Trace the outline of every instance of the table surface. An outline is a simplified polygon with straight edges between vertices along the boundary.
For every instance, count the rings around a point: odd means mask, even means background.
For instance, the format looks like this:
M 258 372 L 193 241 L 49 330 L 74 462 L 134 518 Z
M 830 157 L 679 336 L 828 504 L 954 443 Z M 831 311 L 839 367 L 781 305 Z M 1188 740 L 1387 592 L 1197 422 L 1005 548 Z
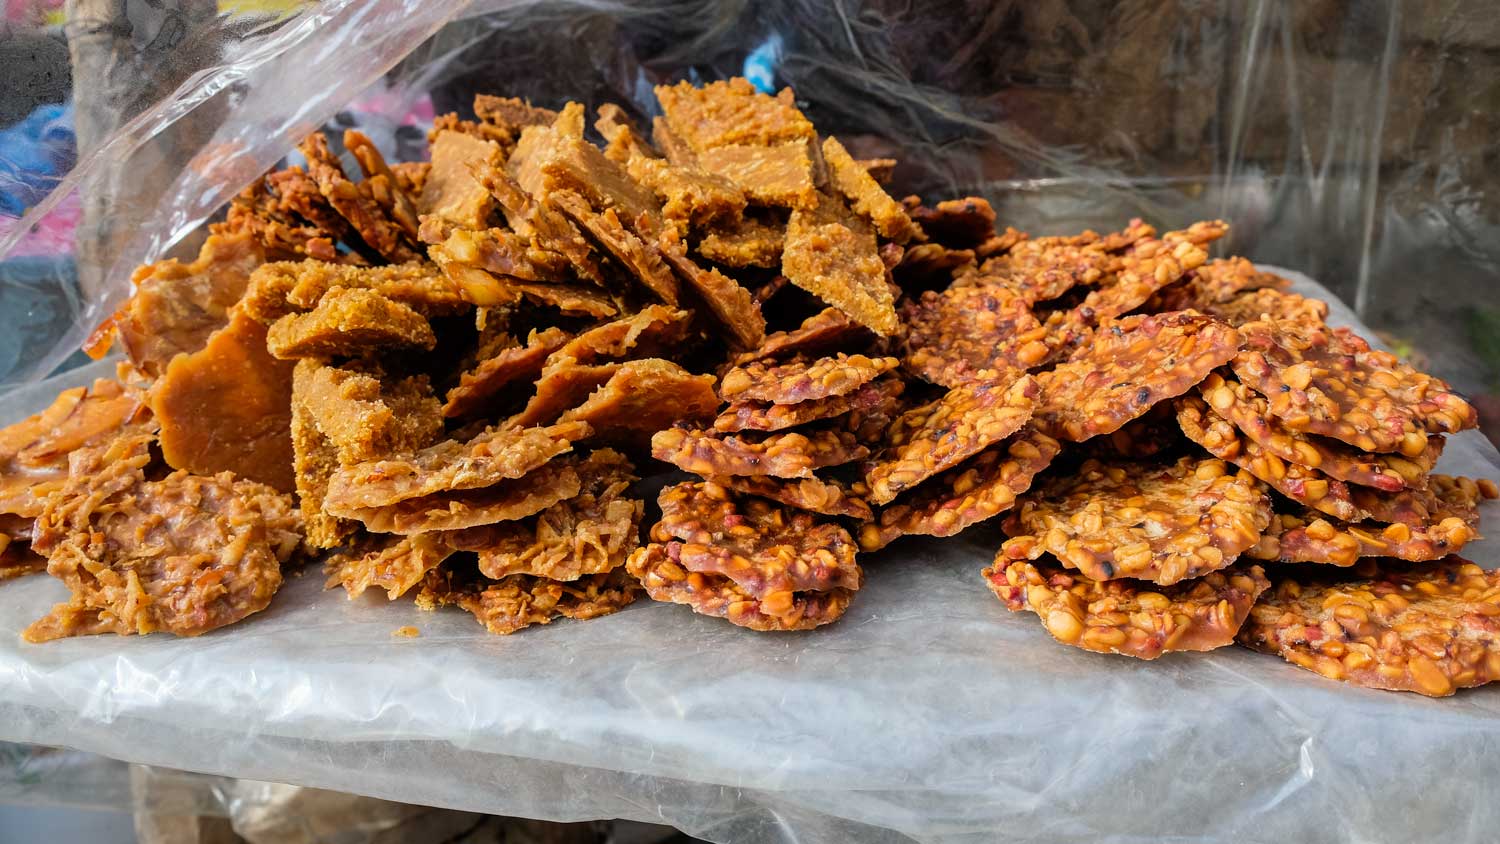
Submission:
M 324 590 L 316 570 L 290 578 L 267 612 L 199 639 L 93 637 L 28 646 L 18 632 L 67 593 L 57 581 L 37 576 L 0 587 L 0 739 L 69 746 L 135 762 L 344 790 L 410 802 L 557 820 L 618 817 L 669 824 L 714 841 L 1147 841 L 1418 840 L 1441 828 L 1447 841 L 1493 841 L 1500 805 L 1482 796 L 1500 779 L 1500 688 L 1479 689 L 1441 700 L 1343 687 L 1271 657 L 1235 648 L 1143 662 L 1057 646 L 1031 614 L 1007 612 L 978 576 L 1001 542 L 997 526 L 987 524 L 950 541 L 904 541 L 866 559 L 867 583 L 841 622 L 811 633 L 763 635 L 645 599 L 613 616 L 492 637 L 462 611 L 420 612 L 408 602 Z M 1440 470 L 1500 479 L 1500 454 L 1476 432 L 1451 439 Z M 1500 551 L 1481 541 L 1465 555 L 1493 567 Z M 2 412 L 16 414 L 42 395 L 12 396 Z M 1500 505 L 1485 505 L 1486 525 L 1500 525 Z M 404 624 L 420 628 L 418 639 L 392 635 Z M 1334 320 L 1353 322 L 1348 311 L 1335 304 Z

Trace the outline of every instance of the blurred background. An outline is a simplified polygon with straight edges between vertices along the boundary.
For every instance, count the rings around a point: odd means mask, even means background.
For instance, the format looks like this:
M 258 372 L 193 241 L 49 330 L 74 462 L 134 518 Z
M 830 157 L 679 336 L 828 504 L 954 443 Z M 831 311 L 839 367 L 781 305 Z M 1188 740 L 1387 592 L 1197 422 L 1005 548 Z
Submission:
M 789 84 L 821 130 L 839 135 L 857 156 L 901 159 L 893 191 L 937 199 L 974 192 L 992 200 L 1004 223 L 1041 235 L 1114 228 L 1133 215 L 1173 228 L 1204 217 L 1224 217 L 1235 227 L 1220 250 L 1307 272 L 1347 301 L 1390 347 L 1473 397 L 1492 442 L 1500 439 L 1500 17 L 1486 0 L 996 0 L 705 0 L 666 2 L 460 0 L 0 0 L 0 393 L 76 362 L 76 344 L 127 295 L 130 268 L 141 262 L 196 249 L 199 228 L 237 191 L 317 125 L 359 125 L 393 158 L 412 158 L 435 114 L 468 111 L 474 92 L 526 96 L 541 105 L 614 101 L 649 116 L 655 83 L 743 74 L 769 90 Z

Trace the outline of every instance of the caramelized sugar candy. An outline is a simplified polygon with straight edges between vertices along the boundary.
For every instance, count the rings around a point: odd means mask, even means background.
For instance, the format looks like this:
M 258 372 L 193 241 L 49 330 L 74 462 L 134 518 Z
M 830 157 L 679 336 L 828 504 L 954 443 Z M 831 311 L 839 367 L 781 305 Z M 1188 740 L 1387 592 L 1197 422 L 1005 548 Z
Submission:
M 1239 298 L 1240 294 L 1263 289 L 1284 290 L 1290 287 L 1290 280 L 1259 270 L 1249 261 L 1239 256 L 1209 261 L 1181 280 L 1165 287 L 1152 297 L 1145 307 L 1148 312 L 1191 309 L 1201 310 Z
M 763 499 L 739 495 L 712 481 L 682 483 L 664 488 L 658 497 L 663 519 L 650 532 L 653 542 L 682 541 L 673 559 L 689 571 L 726 577 L 751 596 L 765 599 L 779 592 L 858 590 L 863 575 L 855 559 L 857 550 L 853 539 L 843 527 L 804 512 L 791 511 Z
M 1227 301 L 1205 306 L 1204 311 L 1236 327 L 1264 319 L 1270 319 L 1294 322 L 1305 322 L 1315 325 L 1322 325 L 1328 314 L 1328 307 L 1325 302 L 1270 288 L 1263 288 L 1241 294 Z
M 1035 377 L 1026 376 L 1008 385 L 998 382 L 979 383 L 952 389 L 934 401 L 908 411 L 893 422 L 887 434 L 888 446 L 865 476 L 872 502 L 885 505 L 902 492 L 939 473 L 946 471 L 1018 431 L 1031 417 L 1039 391 Z
M 290 436 L 293 454 L 294 483 L 308 547 L 316 549 L 328 549 L 340 546 L 360 529 L 358 522 L 336 517 L 324 511 L 323 504 L 331 475 L 340 468 L 339 451 L 330 439 L 319 429 L 306 400 L 312 381 L 311 375 L 320 366 L 316 360 L 297 361 L 294 373 L 290 412 Z
M 577 494 L 580 489 L 580 479 L 574 467 L 576 460 L 570 457 L 550 462 L 518 478 L 498 481 L 483 487 L 450 489 L 404 499 L 392 504 L 360 507 L 347 505 L 333 497 L 333 486 L 324 504 L 325 511 L 338 517 L 359 520 L 369 531 L 408 535 L 441 530 L 456 530 L 524 518 Z
M 315 180 L 322 195 L 349 224 L 368 248 L 390 263 L 400 263 L 417 258 L 415 232 L 407 232 L 372 196 L 347 178 L 336 156 L 331 153 L 324 135 L 318 131 L 305 139 L 298 146 L 308 162 L 308 175 Z
M 675 427 L 657 432 L 652 438 L 652 456 L 694 474 L 704 475 L 771 476 L 785 478 L 813 478 L 813 470 L 857 461 L 869 457 L 869 448 L 859 444 L 853 432 L 829 427 L 763 434 L 749 433 L 729 435 L 712 431 Z
M 743 350 L 758 347 L 765 339 L 765 319 L 749 291 L 715 269 L 704 269 L 690 258 L 678 232 L 670 227 L 656 233 L 657 242 L 666 261 L 686 283 L 692 294 L 728 333 L 726 342 L 734 348 Z
M 249 287 L 239 306 L 251 316 L 268 325 L 290 314 L 313 310 L 328 292 L 336 288 L 369 290 L 389 300 L 402 304 L 427 317 L 448 316 L 464 313 L 470 308 L 437 266 L 424 262 L 415 262 L 378 267 L 359 267 L 313 260 L 298 262 L 277 262 L 260 265 L 251 275 Z
M 270 258 L 279 259 L 302 257 L 361 265 L 367 261 L 356 253 L 340 253 L 336 246 L 348 232 L 347 222 L 333 210 L 318 190 L 317 185 L 300 167 L 293 166 L 283 170 L 267 174 L 253 182 L 232 199 L 224 221 L 208 225 L 211 235 L 223 237 L 250 237 Z
M 588 575 L 572 581 L 558 581 L 524 575 L 511 575 L 497 581 L 474 575 L 459 574 L 446 566 L 427 572 L 415 602 L 421 609 L 433 610 L 441 606 L 455 605 L 472 614 L 491 634 L 506 635 L 536 624 L 547 624 L 557 618 L 588 619 L 613 613 L 634 602 L 642 587 L 622 569 L 600 574 Z
M 166 463 L 174 468 L 207 475 L 229 470 L 242 478 L 268 484 L 287 493 L 295 488 L 290 420 L 293 363 L 273 358 L 268 352 L 267 328 L 252 318 L 240 307 L 234 308 L 228 325 L 213 334 L 203 349 L 175 357 L 150 390 L 151 409 L 160 427 L 159 443 Z
M 1271 412 L 1280 417 L 1286 427 L 1305 433 L 1333 437 L 1367 452 L 1398 452 L 1410 458 L 1427 450 L 1427 433 L 1450 433 L 1476 426 L 1476 410 L 1440 380 L 1412 369 L 1388 353 L 1374 350 L 1362 339 L 1346 329 L 1334 329 L 1306 322 L 1270 319 L 1247 324 L 1241 330 L 1245 345 L 1232 364 L 1240 380 L 1269 399 Z
M 855 349 L 870 345 L 875 335 L 834 308 L 827 308 L 802 321 L 798 328 L 767 335 L 763 343 L 755 349 L 733 357 L 732 361 L 737 367 L 755 361 L 785 361 L 795 357 L 821 357 L 842 349 Z
M 1255 650 L 1279 654 L 1297 666 L 1356 685 L 1442 697 L 1459 689 L 1482 685 L 1500 678 L 1500 572 L 1487 571 L 1459 557 L 1449 557 L 1441 562 L 1415 565 L 1383 560 L 1365 560 L 1348 572 L 1302 567 L 1277 569 L 1274 588 L 1264 595 L 1239 636 L 1239 642 Z
M 1370 519 L 1391 524 L 1402 524 L 1414 527 L 1422 527 L 1433 522 L 1435 514 L 1444 513 L 1458 515 L 1477 525 L 1479 502 L 1496 496 L 1495 482 L 1441 474 L 1431 475 L 1429 488 L 1405 490 L 1393 493 L 1361 488 L 1352 489 L 1351 494 L 1356 504 Z
M 1037 376 L 1043 394 L 1034 416 L 1038 427 L 1056 438 L 1077 442 L 1115 431 L 1162 400 L 1184 393 L 1234 356 L 1239 345 L 1238 332 L 1219 321 L 1191 311 L 1128 317 L 1102 325 L 1089 344 L 1079 349 L 1070 361 Z
M 769 476 L 713 476 L 707 479 L 732 491 L 769 499 L 797 509 L 825 515 L 850 517 L 860 521 L 870 521 L 873 517 L 873 511 L 857 490 L 856 485 L 848 485 L 836 479 L 827 479 L 815 477 L 791 480 L 774 478 Z
M 695 247 L 697 254 L 710 261 L 731 267 L 759 267 L 771 269 L 780 267 L 785 244 L 786 226 L 784 222 L 747 215 L 732 225 L 718 227 L 702 235 Z
M 612 207 L 598 212 L 581 196 L 571 191 L 558 191 L 548 197 L 548 206 L 557 208 L 566 218 L 591 237 L 603 250 L 647 289 L 668 305 L 677 305 L 679 300 L 679 285 L 665 261 L 658 245 L 639 236 L 626 226 Z
M 611 571 L 624 564 L 626 556 L 639 544 L 639 523 L 644 511 L 644 502 L 628 496 L 628 490 L 636 478 L 632 464 L 622 455 L 609 449 L 596 450 L 576 467 L 581 480 L 580 493 L 528 519 L 489 526 L 482 543 L 469 542 L 478 555 L 478 568 L 486 577 L 498 580 L 517 573 L 566 582 Z
M 988 201 L 981 197 L 970 197 L 942 201 L 931 207 L 923 205 L 919 197 L 913 195 L 903 198 L 902 203 L 912 219 L 925 233 L 933 241 L 952 248 L 964 249 L 978 247 L 995 235 L 996 214 Z
M 814 208 L 794 210 L 788 224 L 781 271 L 792 283 L 840 310 L 855 321 L 882 336 L 895 335 L 899 327 L 892 293 L 886 282 L 886 271 L 877 249 L 875 233 L 868 223 L 852 214 L 839 199 L 827 194 L 820 194 Z
M 413 309 L 368 290 L 356 289 L 335 289 L 326 294 L 313 311 L 283 317 L 272 325 L 267 334 L 267 349 L 278 359 L 355 357 L 386 350 L 407 349 L 431 350 L 436 344 L 436 337 L 429 322 Z
M 632 315 L 591 328 L 559 347 L 549 359 L 548 365 L 568 358 L 577 364 L 584 364 L 635 357 L 655 357 L 669 355 L 681 346 L 688 333 L 691 312 L 660 305 L 651 305 Z
M 337 450 L 340 464 L 348 465 L 397 454 L 413 452 L 438 440 L 443 435 L 443 420 L 439 403 L 432 391 L 425 375 L 390 378 L 375 367 L 364 368 L 322 366 L 314 362 L 294 373 L 293 401 L 303 402 L 321 432 Z
M 430 145 L 431 166 L 417 202 L 421 218 L 421 239 L 428 243 L 442 242 L 453 228 L 470 230 L 488 228 L 488 221 L 495 208 L 494 199 L 486 187 L 474 174 L 476 168 L 486 170 L 499 167 L 504 155 L 500 145 L 465 133 L 453 131 L 437 131 Z
M 1032 313 L 1026 300 L 1003 286 L 976 284 L 950 288 L 941 292 L 929 291 L 902 306 L 902 316 L 906 329 L 904 365 L 909 372 L 931 382 L 952 387 L 976 381 L 991 380 L 1010 381 L 1043 362 L 1051 354 L 1046 342 L 1046 330 Z
M 1125 577 L 1169 585 L 1230 566 L 1242 552 L 1256 545 L 1271 518 L 1271 503 L 1262 485 L 1247 472 L 1229 473 L 1223 461 L 1185 457 L 1173 464 L 1084 462 L 1075 473 L 1050 479 L 1027 497 L 1005 525 L 1013 538 L 1006 542 L 1004 554 L 1009 558 L 1035 560 L 1045 552 L 1091 579 L 1101 581 Z
M 346 129 L 342 138 L 345 147 L 355 158 L 364 176 L 361 190 L 367 192 L 387 215 L 397 223 L 408 236 L 417 236 L 420 225 L 417 209 L 417 197 L 420 193 L 409 180 L 397 174 L 388 164 L 372 140 L 358 130 Z M 424 179 L 432 173 L 430 164 L 424 174 Z
M 648 358 L 625 362 L 580 404 L 560 415 L 559 422 L 583 422 L 589 424 L 599 440 L 645 449 L 654 433 L 676 423 L 703 424 L 712 418 L 718 402 L 713 390 L 714 377 L 710 375 L 694 375 L 675 363 L 660 359 Z
M 1089 286 L 1099 283 L 1118 260 L 1099 249 L 1069 245 L 1044 246 L 1033 242 L 1020 242 L 1007 253 L 986 260 L 976 273 L 970 274 L 954 283 L 958 286 L 994 286 L 1012 292 L 1029 306 L 1054 300 L 1080 285 Z
M 1397 453 L 1382 454 L 1365 452 L 1333 439 L 1306 434 L 1288 427 L 1271 410 L 1271 401 L 1239 382 L 1214 372 L 1199 387 L 1200 393 L 1215 413 L 1233 423 L 1235 427 L 1267 452 L 1285 461 L 1318 470 L 1334 479 L 1391 492 L 1409 488 L 1426 488 L 1428 474 L 1443 450 L 1444 440 L 1441 436 L 1426 437 L 1426 449 L 1410 458 Z
M 448 392 L 442 413 L 449 418 L 464 418 L 485 415 L 507 405 L 508 394 L 529 388 L 540 374 L 548 357 L 569 341 L 571 335 L 557 327 L 531 331 L 525 345 L 503 349 L 460 375 L 459 383 Z
M 452 229 L 443 240 L 428 249 L 439 266 L 454 264 L 477 269 L 512 282 L 565 283 L 571 280 L 572 265 L 564 254 L 538 246 L 534 239 L 501 229 L 494 228 L 479 230 Z
M 626 160 L 626 168 L 632 178 L 650 189 L 662 203 L 662 215 L 676 224 L 684 233 L 689 228 L 706 228 L 722 224 L 732 224 L 739 219 L 746 206 L 746 199 L 743 191 L 729 180 L 691 165 L 674 164 L 658 158 L 639 155 Z
M 779 364 L 765 361 L 754 361 L 731 370 L 724 375 L 720 384 L 720 396 L 727 401 L 759 401 L 780 404 L 790 404 L 848 394 L 885 373 L 898 368 L 899 362 L 894 358 L 868 357 L 860 354 L 848 355 L 841 353 L 809 362 L 797 360 Z
M 211 235 L 201 246 L 197 259 L 186 265 L 173 258 L 140 267 L 132 274 L 133 294 L 126 304 L 91 336 L 84 349 L 94 358 L 102 358 L 116 335 L 134 366 L 148 377 L 158 377 L 176 354 L 195 352 L 207 344 L 210 335 L 229 322 L 229 309 L 245 294 L 252 271 L 266 260 L 263 248 L 251 235 Z
M 81 447 L 101 445 L 135 427 L 145 432 L 154 428 L 144 394 L 138 389 L 107 379 L 98 379 L 89 387 L 78 387 L 62 391 L 45 410 L 0 430 L 0 535 L 30 537 L 32 520 L 41 514 L 49 497 L 65 485 L 69 473 L 68 454 Z
M 1358 520 L 1366 516 L 1354 502 L 1349 486 L 1317 470 L 1283 460 L 1241 434 L 1231 423 L 1219 416 L 1201 399 L 1195 396 L 1185 396 L 1177 401 L 1178 422 L 1186 436 L 1215 456 L 1245 469 L 1275 490 L 1296 502 L 1313 507 L 1336 518 L 1348 521 Z
M 158 481 L 146 481 L 152 434 L 124 434 L 104 445 L 82 447 L 71 454 L 69 480 L 48 502 L 36 525 L 33 548 L 49 558 L 48 572 L 68 586 L 73 596 L 22 632 L 27 641 L 38 642 L 70 636 L 111 632 L 126 635 L 165 631 L 184 636 L 195 636 L 235 622 L 266 607 L 282 581 L 281 566 L 300 546 L 299 524 L 290 498 L 262 484 L 235 479 L 229 472 L 207 477 L 178 471 Z
M 809 630 L 836 621 L 847 608 L 853 593 L 845 588 L 827 592 L 774 593 L 766 598 L 756 598 L 742 589 L 729 577 L 687 571 L 679 560 L 683 543 L 672 541 L 664 544 L 652 542 L 638 548 L 627 560 L 626 569 L 654 600 L 688 605 L 699 614 L 721 617 L 738 626 L 763 632 Z
M 890 397 L 899 396 L 904 390 L 905 385 L 898 377 L 883 376 L 859 387 L 851 393 L 789 404 L 777 404 L 749 401 L 736 402 L 725 407 L 714 421 L 714 429 L 721 432 L 755 431 L 774 432 L 817 421 L 841 416 L 857 411 L 868 411 L 883 406 Z
M 1000 444 L 921 484 L 881 510 L 877 521 L 860 526 L 859 539 L 862 550 L 874 551 L 905 535 L 953 536 L 972 525 L 1010 510 L 1020 495 L 1029 489 L 1035 476 L 1049 465 L 1060 450 L 1060 443 L 1028 426 Z
M 428 573 L 458 551 L 445 531 L 405 536 L 368 536 L 348 549 L 334 553 L 326 559 L 324 569 L 328 576 L 325 588 L 342 585 L 351 599 L 358 597 L 373 586 L 386 590 L 389 600 L 395 600 L 420 584 Z
M 822 144 L 822 151 L 832 185 L 849 201 L 853 210 L 873 224 L 882 237 L 900 243 L 924 236 L 920 227 L 914 223 L 903 207 L 885 191 L 870 173 L 853 159 L 841 143 L 834 137 L 827 137 Z
M 1238 566 L 1159 588 L 1131 579 L 1098 581 L 1044 562 L 1012 557 L 1003 548 L 993 564 L 981 572 L 993 593 L 1012 611 L 1030 610 L 1040 617 L 1047 631 L 1060 642 L 1087 650 L 1152 660 L 1167 652 L 1212 650 L 1232 644 L 1255 603 L 1270 585 L 1260 565 Z

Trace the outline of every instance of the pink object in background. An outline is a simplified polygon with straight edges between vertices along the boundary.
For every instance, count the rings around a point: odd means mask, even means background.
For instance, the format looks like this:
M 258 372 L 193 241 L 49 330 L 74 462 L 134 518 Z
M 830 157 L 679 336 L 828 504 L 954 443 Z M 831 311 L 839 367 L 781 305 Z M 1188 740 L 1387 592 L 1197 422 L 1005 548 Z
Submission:
M 20 239 L 15 248 L 7 257 L 56 257 L 74 253 L 74 234 L 81 216 L 81 207 L 76 193 L 70 193 L 58 206 Z M 0 240 L 20 223 L 20 218 L 0 215 Z

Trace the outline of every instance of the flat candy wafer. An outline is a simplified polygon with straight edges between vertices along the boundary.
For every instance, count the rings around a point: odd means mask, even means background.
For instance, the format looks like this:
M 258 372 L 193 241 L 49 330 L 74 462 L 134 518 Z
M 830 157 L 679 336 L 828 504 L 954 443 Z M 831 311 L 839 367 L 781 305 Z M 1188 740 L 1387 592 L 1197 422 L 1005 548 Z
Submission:
M 325 510 L 333 515 L 363 522 L 367 529 L 374 532 L 410 535 L 434 531 L 457 530 L 524 518 L 578 494 L 582 485 L 570 459 L 551 462 L 519 478 L 504 480 L 480 488 L 450 489 L 405 499 L 391 504 L 359 507 L 325 501 Z
M 754 598 L 726 577 L 687 571 L 670 557 L 680 551 L 681 543 L 671 542 L 664 544 L 650 543 L 634 551 L 627 562 L 627 569 L 654 600 L 688 605 L 699 614 L 721 617 L 739 626 L 759 631 L 784 631 L 807 630 L 836 621 L 847 608 L 853 593 L 845 589 L 828 592 L 777 593 L 765 599 Z
M 1242 434 L 1227 420 L 1219 416 L 1197 396 L 1187 396 L 1178 400 L 1178 422 L 1187 437 L 1217 457 L 1240 466 L 1288 498 L 1343 520 L 1357 520 L 1366 516 L 1354 502 L 1349 488 L 1344 482 L 1333 479 L 1317 470 L 1283 460 Z
M 620 569 L 565 582 L 523 575 L 512 575 L 497 581 L 480 578 L 463 578 L 446 569 L 438 569 L 428 573 L 417 599 L 418 607 L 431 610 L 444 605 L 455 605 L 471 613 L 491 634 L 506 635 L 535 624 L 546 624 L 559 617 L 582 620 L 610 614 L 634 602 L 640 591 L 639 583 Z
M 1047 359 L 1046 330 L 1032 313 L 1026 299 L 1003 286 L 981 283 L 922 293 L 921 298 L 903 305 L 902 318 L 907 327 L 904 366 L 920 378 L 949 387 L 977 380 L 1011 380 Z
M 836 417 L 857 410 L 871 410 L 884 404 L 889 397 L 899 396 L 904 389 L 904 383 L 898 378 L 886 376 L 861 386 L 851 393 L 790 404 L 774 404 L 746 401 L 733 403 L 724 409 L 714 421 L 714 429 L 722 432 L 753 431 L 773 432 L 824 419 Z
M 533 382 L 540 373 L 548 356 L 568 342 L 570 335 L 562 329 L 554 327 L 530 334 L 526 345 L 508 348 L 481 362 L 471 370 L 462 374 L 458 384 L 448 392 L 443 410 L 444 416 L 451 418 L 479 415 L 502 403 L 509 389 Z
M 1271 288 L 1263 288 L 1240 294 L 1224 302 L 1208 304 L 1202 308 L 1205 312 L 1237 327 L 1266 318 L 1293 321 L 1303 321 L 1318 325 L 1323 323 L 1328 313 L 1328 305 L 1324 302 Z
M 729 370 L 720 381 L 720 397 L 727 401 L 751 400 L 787 404 L 845 394 L 897 367 L 900 363 L 894 358 L 871 358 L 859 354 L 851 355 L 840 354 L 810 362 L 796 361 L 779 364 L 757 361 Z
M 982 574 L 993 593 L 1013 611 L 1028 609 L 1037 614 L 1050 634 L 1059 641 L 1087 650 L 1152 660 L 1167 652 L 1212 650 L 1232 644 L 1256 600 L 1270 585 L 1260 566 L 1237 566 L 1156 590 L 1134 580 L 1096 581 L 1051 565 L 1010 558 L 1003 551 Z
M 1426 433 L 1450 433 L 1476 426 L 1476 410 L 1439 379 L 1418 372 L 1388 353 L 1374 350 L 1362 339 L 1346 329 L 1333 329 L 1308 323 L 1272 319 L 1243 325 L 1244 350 L 1234 359 L 1233 367 L 1240 380 L 1269 398 L 1271 410 L 1292 430 L 1333 437 L 1366 451 L 1398 451 L 1407 456 L 1419 455 L 1427 449 Z
M 1287 461 L 1318 470 L 1335 479 L 1392 492 L 1409 487 L 1422 488 L 1427 485 L 1428 473 L 1442 452 L 1444 439 L 1436 436 L 1427 438 L 1427 448 L 1420 454 L 1410 458 L 1397 454 L 1377 454 L 1360 451 L 1336 440 L 1309 435 L 1286 427 L 1271 410 L 1267 399 L 1243 384 L 1213 373 L 1199 387 L 1200 393 L 1217 414 L 1233 423 L 1239 430 L 1269 453 Z
M 1335 520 L 1311 508 L 1302 508 L 1297 513 L 1276 513 L 1257 545 L 1244 553 L 1250 558 L 1287 563 L 1315 563 L 1347 567 L 1366 557 L 1384 557 L 1416 562 L 1437 560 L 1458 552 L 1469 542 L 1479 537 L 1475 524 L 1459 515 L 1437 513 L 1427 524 L 1415 527 L 1400 523 L 1388 524 L 1369 522 L 1352 523 Z
M 819 356 L 840 348 L 856 348 L 873 340 L 875 335 L 863 326 L 851 320 L 836 308 L 827 308 L 803 321 L 797 329 L 776 332 L 766 336 L 765 340 L 757 349 L 737 355 L 733 360 L 737 366 L 760 360 L 786 360 L 799 355 Z
M 1271 505 L 1263 486 L 1247 472 L 1231 473 L 1221 460 L 1184 457 L 1172 465 L 1087 461 L 1074 473 L 1049 480 L 1026 498 L 1010 520 L 1028 536 L 1018 536 L 1006 542 L 1006 553 L 1013 558 L 1035 559 L 1046 551 L 1063 564 L 1096 581 L 1127 577 L 1168 585 L 1224 568 L 1258 542 L 1271 517 Z
M 764 476 L 713 476 L 709 480 L 736 492 L 763 497 L 802 510 L 825 515 L 853 517 L 864 522 L 874 517 L 870 506 L 849 487 L 837 481 L 818 478 L 780 479 Z
M 808 432 L 790 431 L 763 435 L 753 434 L 725 435 L 714 432 L 673 427 L 652 436 L 652 453 L 654 457 L 698 475 L 769 475 L 786 478 L 812 477 L 812 469 L 844 464 L 867 457 L 870 451 L 857 442 L 853 433 L 841 430 L 825 429 Z
M 1030 419 L 1038 392 L 1036 379 L 1026 376 L 1007 386 L 1001 383 L 978 383 L 954 388 L 936 400 L 906 412 L 892 423 L 888 433 L 889 449 L 866 475 L 873 503 L 886 504 L 903 491 L 959 463 L 1016 432 Z
M 1141 415 L 1158 402 L 1181 394 L 1203 380 L 1212 370 L 1233 357 L 1239 345 L 1239 334 L 1224 323 L 1194 312 L 1172 312 L 1167 314 L 1128 317 L 1100 328 L 1090 345 L 1076 352 L 1074 359 L 1038 376 L 1043 395 L 1034 416 L 1038 427 L 1055 438 L 1077 442 L 1112 432 Z
M 1500 679 L 1500 572 L 1487 571 L 1459 557 L 1432 564 L 1365 561 L 1350 572 L 1303 568 L 1284 568 L 1275 573 L 1276 585 L 1260 599 L 1238 640 L 1254 650 L 1279 654 L 1294 664 L 1333 679 L 1373 688 L 1408 691 L 1435 697 L 1451 695 L 1456 689 L 1482 685 Z

